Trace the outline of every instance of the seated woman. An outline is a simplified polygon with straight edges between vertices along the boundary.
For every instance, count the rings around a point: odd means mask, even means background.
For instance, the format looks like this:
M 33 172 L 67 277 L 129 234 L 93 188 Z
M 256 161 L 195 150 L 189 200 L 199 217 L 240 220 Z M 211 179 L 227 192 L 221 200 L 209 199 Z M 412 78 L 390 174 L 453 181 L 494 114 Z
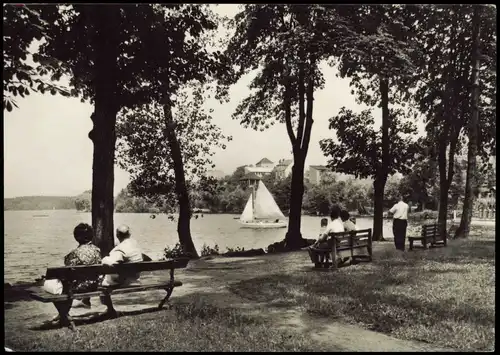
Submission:
M 101 263 L 101 256 L 100 249 L 92 243 L 93 235 L 93 229 L 89 224 L 83 223 L 79 223 L 75 228 L 73 233 L 75 240 L 79 243 L 78 247 L 65 256 L 64 261 L 65 266 L 92 265 Z M 69 285 L 72 289 L 74 293 L 78 293 L 94 291 L 96 290 L 99 284 L 99 278 L 89 279 L 74 281 Z M 86 298 L 79 302 L 76 299 L 72 306 L 77 307 L 82 306 L 86 308 L 91 308 L 90 298 Z
M 341 219 L 343 223 L 345 231 L 354 231 L 358 230 L 357 226 L 350 220 L 350 215 L 348 211 L 346 210 L 342 210 L 340 214 Z

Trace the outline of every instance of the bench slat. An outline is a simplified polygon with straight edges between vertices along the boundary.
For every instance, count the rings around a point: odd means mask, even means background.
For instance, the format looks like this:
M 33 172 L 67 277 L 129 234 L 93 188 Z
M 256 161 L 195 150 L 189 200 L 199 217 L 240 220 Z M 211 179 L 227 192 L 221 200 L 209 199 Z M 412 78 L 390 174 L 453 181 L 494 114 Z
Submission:
M 37 289 L 33 289 L 29 290 L 31 298 L 45 303 L 50 302 L 64 301 L 70 299 L 81 299 L 89 297 L 102 296 L 109 294 L 113 295 L 118 294 L 122 294 L 134 292 L 139 292 L 154 289 L 163 289 L 168 287 L 172 285 L 171 281 L 166 283 L 146 285 L 131 286 L 120 288 L 115 288 L 99 289 L 96 291 L 81 293 L 76 293 L 72 295 L 72 297 L 66 294 L 56 295 L 45 292 L 42 288 Z M 182 286 L 182 281 L 173 281 L 173 287 L 177 287 Z
M 71 266 L 52 268 L 48 268 L 46 274 L 46 279 L 76 280 L 92 278 L 107 274 L 132 273 L 150 271 L 164 270 L 181 268 L 185 268 L 190 260 L 186 258 L 163 261 L 153 261 L 130 263 L 125 263 L 112 266 L 104 265 L 100 264 L 87 266 Z

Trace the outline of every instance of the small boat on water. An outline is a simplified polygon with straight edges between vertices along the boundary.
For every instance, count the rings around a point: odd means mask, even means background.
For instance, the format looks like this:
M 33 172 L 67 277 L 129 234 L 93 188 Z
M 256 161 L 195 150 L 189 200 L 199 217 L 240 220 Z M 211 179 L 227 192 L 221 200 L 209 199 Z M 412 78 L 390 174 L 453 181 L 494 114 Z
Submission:
M 272 228 L 285 228 L 287 224 L 286 218 L 281 211 L 275 200 L 262 181 L 259 181 L 257 190 L 252 186 L 252 194 L 250 195 L 239 221 L 241 228 L 265 229 Z
M 49 217 L 49 215 L 47 214 L 36 214 L 34 215 L 32 216 L 34 217 L 38 217 L 36 218 L 45 217 Z

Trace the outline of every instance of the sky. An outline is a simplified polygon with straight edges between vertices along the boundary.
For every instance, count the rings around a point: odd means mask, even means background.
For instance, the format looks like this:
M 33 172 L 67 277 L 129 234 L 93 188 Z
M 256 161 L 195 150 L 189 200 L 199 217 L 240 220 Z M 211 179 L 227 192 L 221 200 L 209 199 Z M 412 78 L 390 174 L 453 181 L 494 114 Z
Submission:
M 25 98 L 18 97 L 17 103 L 19 107 L 10 112 L 4 111 L 4 197 L 41 195 L 50 196 L 75 196 L 92 187 L 92 166 L 93 144 L 87 136 L 93 125 L 90 118 L 93 108 L 89 103 L 81 103 L 79 99 L 33 93 Z M 223 131 L 225 135 L 231 135 L 233 140 L 227 144 L 225 150 L 217 150 L 213 158 L 217 170 L 230 174 L 239 166 L 253 164 L 265 157 L 276 163 L 281 158 L 292 159 L 291 146 L 284 124 L 277 124 L 263 132 L 257 131 L 241 126 L 238 121 L 232 120 L 231 116 L 239 102 L 250 93 L 248 86 L 250 79 L 246 78 L 233 86 L 230 92 L 231 102 L 222 104 L 214 100 L 208 104 L 214 109 L 214 121 Z M 325 88 L 315 92 L 312 132 L 306 165 L 324 165 L 327 161 L 319 146 L 320 139 L 334 137 L 334 131 L 328 129 L 328 119 L 338 113 L 343 105 L 357 113 L 366 108 L 357 104 L 349 86 L 349 80 L 336 77 L 337 70 L 324 64 L 322 70 L 326 80 Z M 115 195 L 129 183 L 129 174 L 115 166 Z M 236 5 L 218 5 L 217 12 L 231 17 L 237 10 Z M 375 123 L 380 125 L 381 120 L 380 109 L 376 107 L 373 112 Z

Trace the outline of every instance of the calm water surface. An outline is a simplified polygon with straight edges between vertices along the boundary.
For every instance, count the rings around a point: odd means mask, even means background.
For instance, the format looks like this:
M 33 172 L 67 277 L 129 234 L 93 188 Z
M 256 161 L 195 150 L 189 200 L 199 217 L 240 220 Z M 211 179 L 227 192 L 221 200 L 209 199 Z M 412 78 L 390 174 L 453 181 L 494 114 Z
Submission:
M 56 267 L 62 265 L 64 256 L 71 250 L 77 246 L 72 234 L 73 229 L 79 222 L 91 223 L 91 214 L 67 210 L 49 211 L 4 211 L 4 282 L 14 283 L 22 281 L 32 281 L 45 273 L 47 267 Z M 198 251 L 205 244 L 212 246 L 218 244 L 221 251 L 226 251 L 226 247 L 263 248 L 272 243 L 283 239 L 287 228 L 259 230 L 242 229 L 236 219 L 237 215 L 206 215 L 202 218 L 192 219 L 191 226 L 193 239 Z M 137 239 L 143 248 L 144 252 L 154 259 L 158 259 L 163 256 L 163 251 L 166 246 L 173 246 L 178 240 L 176 229 L 176 222 L 172 222 L 164 215 L 158 215 L 155 219 L 151 219 L 149 214 L 129 213 L 116 213 L 114 219 L 115 226 L 123 223 L 130 226 L 133 237 Z M 321 217 L 303 216 L 302 221 L 302 235 L 307 238 L 317 238 L 319 231 Z M 357 218 L 357 225 L 362 228 L 372 228 L 372 218 Z M 392 238 L 391 222 L 385 221 L 384 226 L 384 238 Z

